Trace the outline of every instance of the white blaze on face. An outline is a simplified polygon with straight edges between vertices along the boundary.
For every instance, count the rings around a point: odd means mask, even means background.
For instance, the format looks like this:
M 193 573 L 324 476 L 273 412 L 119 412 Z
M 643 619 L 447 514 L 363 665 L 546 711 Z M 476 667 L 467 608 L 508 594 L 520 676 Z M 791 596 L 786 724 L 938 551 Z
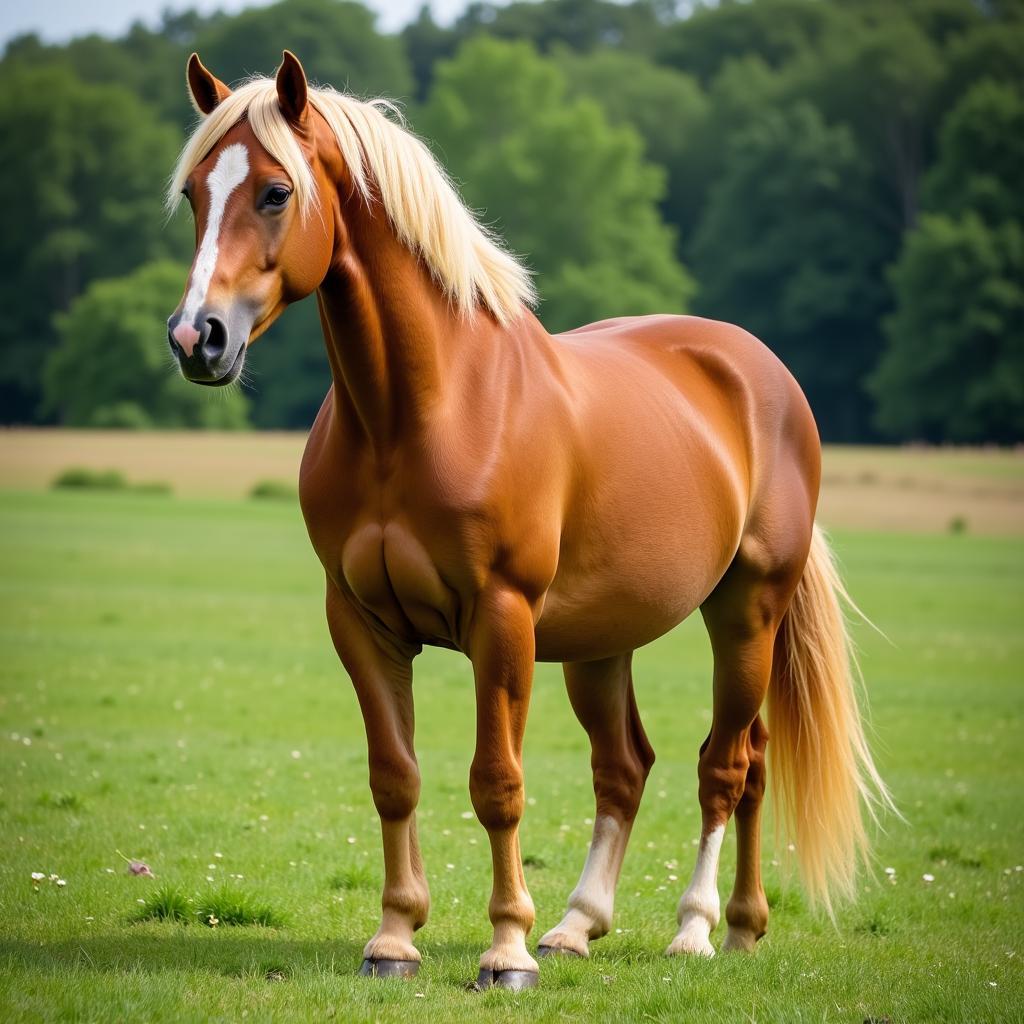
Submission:
M 217 263 L 219 248 L 219 235 L 225 209 L 231 194 L 247 177 L 249 169 L 248 151 L 245 145 L 237 143 L 227 147 L 221 152 L 213 169 L 206 180 L 210 196 L 209 214 L 204 234 L 196 258 L 189 288 L 182 311 L 182 323 L 192 325 L 204 301 Z

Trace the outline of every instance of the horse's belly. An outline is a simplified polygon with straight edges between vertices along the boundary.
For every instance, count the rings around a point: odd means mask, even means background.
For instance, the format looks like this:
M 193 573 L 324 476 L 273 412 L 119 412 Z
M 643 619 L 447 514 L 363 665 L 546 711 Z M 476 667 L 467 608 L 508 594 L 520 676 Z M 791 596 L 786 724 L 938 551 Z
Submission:
M 685 619 L 695 606 L 680 604 L 671 610 L 665 607 L 652 607 L 646 600 L 631 600 L 617 597 L 614 605 L 598 600 L 591 602 L 550 602 L 536 628 L 536 660 L 543 662 L 563 662 L 596 660 L 631 651 L 664 635 Z
M 556 575 L 549 589 L 537 631 L 538 657 L 542 660 L 582 660 L 605 657 L 637 648 L 668 632 L 700 606 L 724 574 L 735 555 L 742 534 L 745 496 L 733 476 L 688 448 L 683 438 L 669 448 L 661 439 L 644 448 L 638 445 L 614 462 L 620 469 L 602 474 L 602 486 L 589 496 L 584 511 L 570 518 Z M 614 439 L 608 438 L 606 450 L 614 448 Z
M 570 573 L 556 580 L 549 592 L 536 630 L 537 659 L 541 661 L 593 660 L 631 651 L 667 633 L 699 607 L 729 566 L 731 555 L 723 553 L 714 558 L 690 557 L 664 557 L 654 572 L 649 567 L 639 572 L 635 566 L 606 566 L 601 573 L 583 578 Z

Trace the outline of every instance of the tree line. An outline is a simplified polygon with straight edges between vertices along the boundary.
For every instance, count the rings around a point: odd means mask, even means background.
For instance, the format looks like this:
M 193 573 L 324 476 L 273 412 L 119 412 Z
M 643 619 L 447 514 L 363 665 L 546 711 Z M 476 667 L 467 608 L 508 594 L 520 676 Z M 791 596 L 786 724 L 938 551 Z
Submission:
M 1024 427 L 1024 0 L 727 0 L 680 14 L 671 0 L 472 3 L 451 27 L 438 26 L 427 7 L 400 34 L 382 34 L 369 10 L 350 0 L 281 0 L 233 15 L 167 14 L 156 29 L 137 24 L 119 39 L 92 35 L 49 46 L 30 34 L 10 41 L 0 62 L 0 153 L 10 191 L 0 243 L 0 418 L 3 422 L 109 426 L 308 427 L 330 382 L 314 302 L 307 300 L 286 314 L 254 349 L 250 389 L 211 394 L 175 378 L 162 323 L 181 295 L 195 238 L 187 212 L 164 218 L 162 188 L 193 116 L 183 84 L 184 61 L 193 48 L 225 82 L 273 70 L 285 45 L 300 55 L 311 79 L 365 96 L 384 95 L 401 101 L 411 128 L 428 141 L 476 209 L 536 271 L 542 322 L 554 332 L 607 316 L 651 312 L 689 312 L 740 323 L 775 349 L 805 387 L 826 440 L 1020 443 Z

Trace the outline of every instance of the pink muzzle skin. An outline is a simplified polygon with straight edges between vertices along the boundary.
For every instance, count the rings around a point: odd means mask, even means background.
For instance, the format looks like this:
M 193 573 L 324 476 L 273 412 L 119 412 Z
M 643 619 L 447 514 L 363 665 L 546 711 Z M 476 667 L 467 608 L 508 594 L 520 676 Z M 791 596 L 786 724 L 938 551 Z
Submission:
M 173 329 L 172 336 L 175 342 L 180 346 L 186 357 L 191 357 L 195 347 L 200 338 L 200 332 L 194 328 L 191 324 L 181 322 Z

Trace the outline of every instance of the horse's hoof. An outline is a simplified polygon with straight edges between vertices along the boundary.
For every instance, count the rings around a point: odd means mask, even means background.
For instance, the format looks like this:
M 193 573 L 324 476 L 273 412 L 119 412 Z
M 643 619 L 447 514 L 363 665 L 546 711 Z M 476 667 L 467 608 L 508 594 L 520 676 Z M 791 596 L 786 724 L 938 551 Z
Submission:
M 582 958 L 582 954 L 577 951 L 570 948 L 544 945 L 538 945 L 536 952 L 536 956 L 540 958 L 556 956 L 561 956 L 575 958 Z
M 499 988 L 515 991 L 538 987 L 539 982 L 539 973 L 535 971 L 510 969 L 497 971 L 481 968 L 475 983 L 470 987 L 478 992 L 491 988 Z
M 391 978 L 412 978 L 418 973 L 420 962 L 413 960 L 373 959 L 367 957 L 363 961 L 359 972 L 361 976 L 368 977 Z

